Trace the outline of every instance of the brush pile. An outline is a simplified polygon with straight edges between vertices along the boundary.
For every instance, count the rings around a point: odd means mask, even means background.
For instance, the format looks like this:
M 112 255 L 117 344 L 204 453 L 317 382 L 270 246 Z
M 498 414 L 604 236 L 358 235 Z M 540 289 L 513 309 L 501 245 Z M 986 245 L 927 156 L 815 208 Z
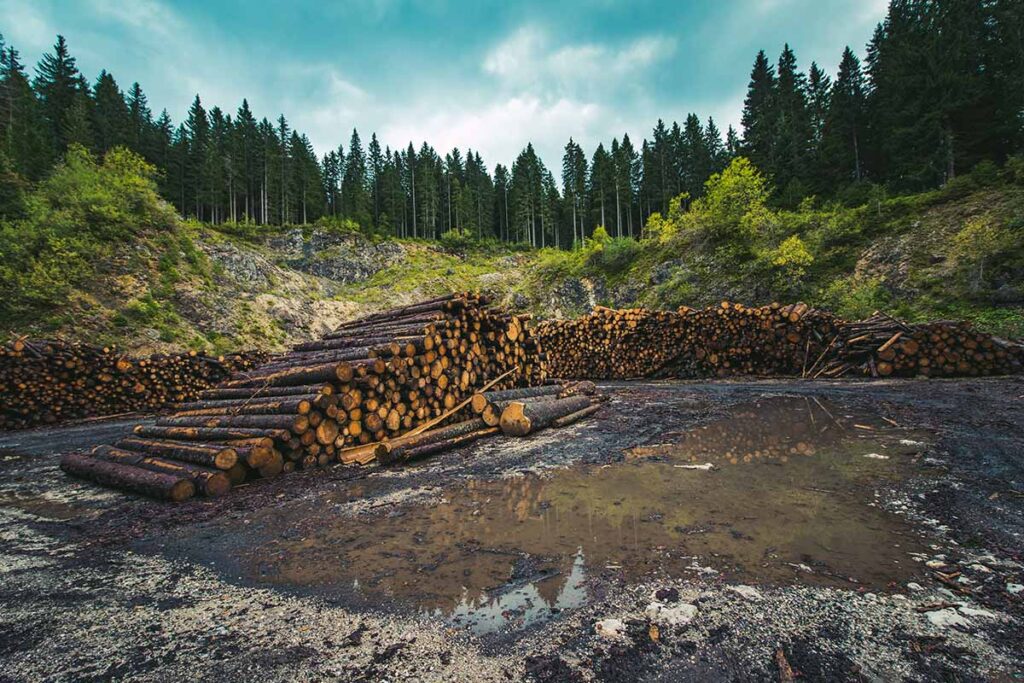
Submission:
M 195 399 L 201 391 L 215 385 L 236 371 L 251 368 L 266 358 L 265 354 L 252 352 L 213 357 L 193 351 L 185 353 L 134 358 L 119 353 L 115 347 L 99 347 L 53 340 L 30 340 L 19 338 L 0 347 L 0 429 L 19 429 L 73 419 L 89 418 L 135 411 L 155 411 L 175 403 Z
M 527 319 L 489 308 L 488 297 L 459 293 L 380 313 L 345 323 L 322 340 L 304 343 L 252 370 L 237 373 L 216 388 L 203 391 L 199 398 L 179 405 L 175 414 L 158 419 L 155 426 L 137 426 L 133 437 L 122 440 L 114 449 L 100 447 L 90 456 L 68 455 L 61 464 L 67 472 L 125 489 L 172 500 L 198 492 L 214 496 L 250 478 L 272 477 L 282 472 L 323 466 L 339 461 L 346 464 L 406 460 L 479 438 L 478 430 L 465 425 L 439 425 L 460 418 L 476 391 L 542 384 L 546 378 L 539 349 Z M 193 486 L 171 485 L 174 478 L 188 480 Z
M 682 308 L 677 311 L 617 310 L 601 308 L 577 320 L 546 322 L 538 326 L 537 335 L 547 354 L 547 367 L 551 375 L 564 378 L 623 379 L 646 377 L 717 378 L 734 376 L 869 377 L 902 376 L 974 376 L 1018 373 L 1024 366 L 1024 347 L 972 330 L 967 323 L 941 322 L 911 325 L 879 313 L 862 322 L 847 322 L 832 314 L 803 304 L 750 307 L 724 301 L 718 306 L 701 309 Z

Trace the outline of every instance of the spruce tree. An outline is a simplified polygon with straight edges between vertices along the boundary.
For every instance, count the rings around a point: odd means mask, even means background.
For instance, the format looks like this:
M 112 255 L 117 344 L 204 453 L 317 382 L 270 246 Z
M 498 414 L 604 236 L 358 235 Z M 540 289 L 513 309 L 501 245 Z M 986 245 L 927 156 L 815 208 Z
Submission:
M 37 99 L 17 52 L 13 46 L 2 47 L 2 38 L 0 38 L 0 128 L 0 142 L 11 171 L 29 180 L 39 180 L 48 172 L 53 162 L 53 146 L 50 129 L 44 119 L 41 105 Z
M 796 55 L 787 43 L 779 57 L 775 94 L 775 119 L 776 151 L 773 165 L 765 170 L 772 174 L 781 200 L 787 205 L 794 206 L 807 193 L 812 144 L 812 130 L 807 101 L 807 79 L 797 68 Z
M 369 179 L 371 190 L 372 220 L 375 228 L 380 227 L 380 213 L 382 208 L 381 185 L 384 162 L 384 157 L 382 153 L 380 144 L 375 133 L 373 133 L 368 147 L 369 173 Z
M 350 139 L 348 152 L 343 179 L 341 201 L 343 215 L 358 223 L 362 227 L 367 228 L 372 225 L 371 206 L 368 190 L 368 184 L 366 160 L 360 137 L 357 130 L 353 129 Z
M 34 88 L 40 100 L 42 112 L 49 125 L 56 152 L 61 155 L 68 146 L 67 130 L 71 130 L 83 138 L 83 129 L 87 124 L 88 106 L 80 100 L 79 95 L 83 95 L 83 85 L 80 72 L 78 71 L 75 58 L 71 56 L 65 39 L 62 35 L 58 35 L 52 53 L 45 53 L 36 68 L 37 74 L 34 83 Z M 76 117 L 75 121 L 69 123 L 68 118 L 72 116 Z M 84 124 L 82 120 L 84 114 L 87 118 Z M 73 107 L 77 108 L 73 114 Z
M 763 50 L 757 53 L 752 71 L 742 114 L 743 139 L 741 149 L 743 154 L 749 158 L 753 164 L 764 172 L 770 172 L 775 168 L 776 154 L 777 110 L 775 92 L 775 73 Z
M 134 82 L 127 96 L 129 127 L 127 138 L 127 143 L 130 148 L 141 154 L 152 163 L 157 163 L 157 156 L 154 149 L 156 142 L 152 112 L 149 107 L 147 98 L 138 82 Z
M 102 70 L 93 89 L 93 101 L 91 109 L 91 126 L 96 150 L 102 154 L 117 146 L 129 146 L 131 123 L 129 108 L 121 91 L 112 75 L 107 70 Z
M 843 52 L 836 80 L 832 89 L 820 144 L 820 167 L 829 187 L 834 191 L 852 182 L 860 181 L 864 174 L 863 150 L 865 138 L 866 116 L 866 86 L 859 60 L 848 46 Z

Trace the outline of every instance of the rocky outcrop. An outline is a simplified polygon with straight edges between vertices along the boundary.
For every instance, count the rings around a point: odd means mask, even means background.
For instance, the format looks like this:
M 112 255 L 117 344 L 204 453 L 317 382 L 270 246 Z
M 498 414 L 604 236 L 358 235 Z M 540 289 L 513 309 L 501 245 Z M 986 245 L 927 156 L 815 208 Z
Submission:
M 201 247 L 213 262 L 221 267 L 228 276 L 240 284 L 250 287 L 266 287 L 271 285 L 273 280 L 273 274 L 276 268 L 269 260 L 252 250 L 244 250 L 229 242 L 216 242 L 214 243 L 201 243 Z
M 280 258 L 281 264 L 290 268 L 345 284 L 363 281 L 405 256 L 405 249 L 400 244 L 390 241 L 375 243 L 358 234 L 315 230 L 307 237 L 299 230 L 294 230 L 271 239 L 266 243 Z

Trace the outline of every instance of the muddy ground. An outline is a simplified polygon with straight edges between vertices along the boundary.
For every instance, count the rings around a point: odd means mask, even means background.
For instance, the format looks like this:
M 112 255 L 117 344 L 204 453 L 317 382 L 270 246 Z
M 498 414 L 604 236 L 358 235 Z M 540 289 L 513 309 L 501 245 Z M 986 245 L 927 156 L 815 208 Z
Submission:
M 401 469 L 327 469 L 247 485 L 218 500 L 169 505 L 115 493 L 64 477 L 57 468 L 59 451 L 114 440 L 134 419 L 0 435 L 0 680 L 418 680 L 422 681 L 949 680 L 1018 680 L 1023 677 L 1024 625 L 1024 380 L 994 379 L 972 381 L 621 383 L 604 385 L 612 398 L 596 419 L 522 440 L 496 438 Z

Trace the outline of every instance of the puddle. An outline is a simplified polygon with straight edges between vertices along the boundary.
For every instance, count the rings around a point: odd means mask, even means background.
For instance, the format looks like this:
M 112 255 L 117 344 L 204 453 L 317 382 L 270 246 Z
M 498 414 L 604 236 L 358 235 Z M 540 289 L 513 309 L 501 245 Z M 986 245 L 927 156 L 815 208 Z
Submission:
M 773 398 L 735 407 L 726 418 L 689 431 L 663 434 L 664 443 L 631 449 L 611 464 L 584 466 L 498 480 L 468 480 L 448 488 L 428 504 L 387 505 L 379 513 L 321 518 L 312 529 L 252 546 L 242 555 L 243 572 L 263 584 L 326 590 L 370 607 L 392 602 L 448 618 L 478 634 L 533 625 L 584 603 L 598 579 L 644 580 L 659 577 L 698 577 L 746 583 L 811 583 L 878 590 L 916 575 L 911 553 L 920 549 L 920 542 L 907 523 L 873 505 L 875 489 L 906 474 L 923 438 L 873 415 L 852 414 L 834 403 L 800 398 Z

